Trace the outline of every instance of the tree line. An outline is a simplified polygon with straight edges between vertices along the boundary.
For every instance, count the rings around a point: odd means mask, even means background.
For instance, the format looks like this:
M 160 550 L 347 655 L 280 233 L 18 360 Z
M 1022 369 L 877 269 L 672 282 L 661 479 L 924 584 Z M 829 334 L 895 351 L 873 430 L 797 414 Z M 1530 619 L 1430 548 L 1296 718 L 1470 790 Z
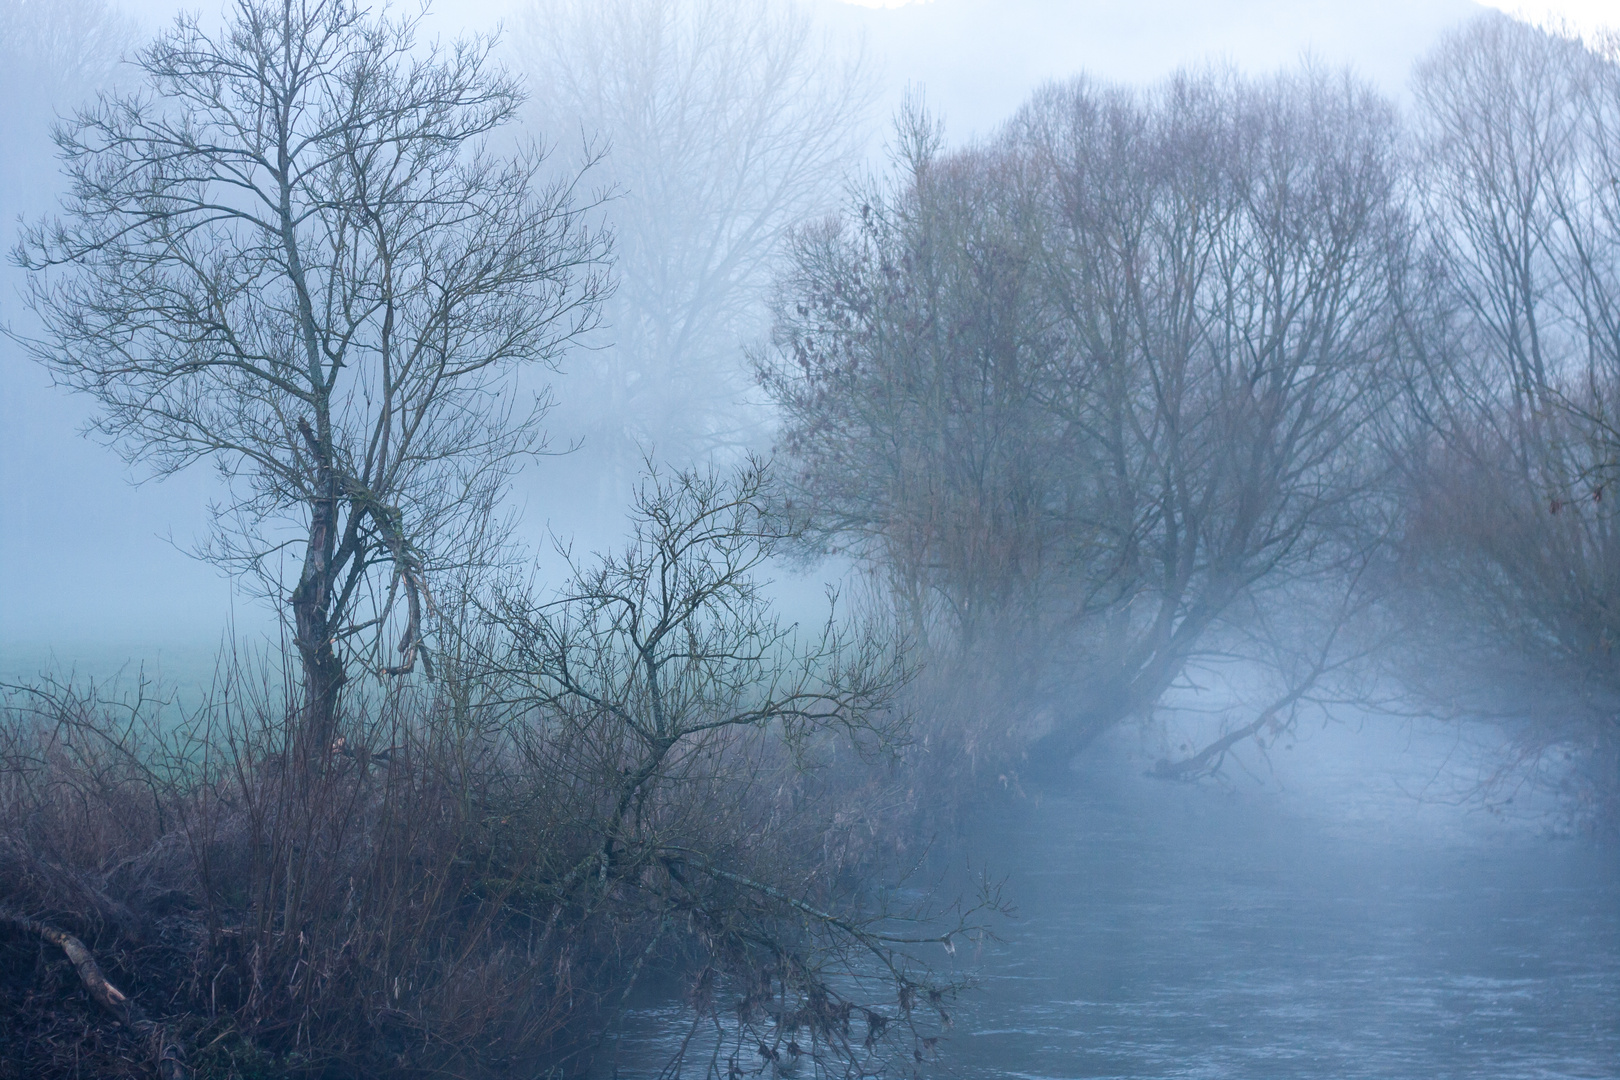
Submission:
M 859 190 L 844 213 L 798 233 L 776 297 L 773 338 L 755 362 L 782 415 L 781 450 L 814 544 L 852 551 L 881 578 L 897 614 L 958 681 L 976 677 L 993 721 L 1036 761 L 1061 762 L 1109 727 L 1144 714 L 1198 667 L 1243 658 L 1271 672 L 1258 712 L 1273 735 L 1306 700 L 1392 679 L 1420 699 L 1505 720 L 1521 758 L 1557 770 L 1595 820 L 1612 820 L 1619 778 L 1610 610 L 1614 575 L 1609 486 L 1614 465 L 1616 208 L 1616 42 L 1580 42 L 1492 16 L 1453 33 L 1416 71 L 1410 116 L 1349 74 L 1311 67 L 1264 79 L 1220 69 L 1185 72 L 1152 89 L 1106 86 L 1083 78 L 1041 90 L 991 139 L 947 150 L 935 121 L 913 106 L 897 124 L 894 173 Z M 1160 764 L 1172 776 L 1207 757 Z
M 1211 665 L 1241 661 L 1262 673 L 1256 714 L 1158 773 L 1181 780 L 1212 772 L 1235 742 L 1284 733 L 1308 704 L 1378 690 L 1500 721 L 1516 756 L 1564 784 L 1582 821 L 1612 827 L 1620 785 L 1609 605 L 1620 210 L 1611 131 L 1620 114 L 1620 42 L 1579 42 L 1491 16 L 1453 33 L 1418 70 L 1410 116 L 1349 74 L 1311 67 L 1266 78 L 1206 68 L 1142 89 L 1078 80 L 1042 89 L 991 138 L 954 149 L 919 101 L 897 117 L 887 171 L 847 184 L 869 86 L 793 13 L 716 0 L 542 6 L 525 32 L 544 107 L 535 113 L 491 37 L 423 43 L 417 18 L 331 0 L 238 0 L 217 24 L 188 15 L 133 55 L 138 85 L 105 93 L 57 126 L 67 194 L 17 245 L 35 322 L 10 334 L 61 382 L 98 402 L 97 432 L 142 472 L 216 466 L 230 494 L 206 552 L 280 610 L 286 648 L 228 657 L 208 699 L 182 716 L 51 680 L 11 690 L 0 740 L 0 912 L 13 979 L 7 1054 L 36 1073 L 72 1071 L 85 1045 L 106 1070 L 184 1075 L 572 1072 L 590 1067 L 644 978 L 677 977 L 692 1018 L 672 1067 L 730 1076 L 797 1067 L 826 1076 L 920 1069 L 937 1054 L 954 988 L 923 957 L 983 932 L 996 889 L 949 903 L 906 886 L 922 822 L 983 795 L 986 779 L 1050 772 Z M 589 425 L 646 454 L 625 543 L 536 583 L 503 500 L 551 425 L 544 373 L 600 355 Z M 763 578 L 781 559 L 834 553 L 863 570 L 866 594 L 809 630 L 773 613 Z M 88 1008 L 54 1011 L 26 986 L 84 987 Z M 520 137 L 535 114 L 553 145 Z

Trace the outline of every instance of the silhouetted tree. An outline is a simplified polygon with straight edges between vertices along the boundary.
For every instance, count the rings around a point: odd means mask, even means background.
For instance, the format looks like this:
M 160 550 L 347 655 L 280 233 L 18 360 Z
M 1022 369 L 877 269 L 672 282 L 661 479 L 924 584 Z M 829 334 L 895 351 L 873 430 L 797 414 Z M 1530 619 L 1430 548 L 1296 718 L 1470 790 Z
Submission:
M 583 229 L 570 185 L 535 186 L 538 152 L 508 160 L 490 155 L 483 138 L 513 118 L 522 100 L 517 83 L 489 61 L 491 41 L 475 38 L 422 49 L 415 40 L 416 18 L 375 14 L 341 0 L 240 0 L 216 35 L 188 15 L 136 55 L 145 90 L 106 97 L 62 126 L 57 139 L 71 186 L 62 220 L 29 229 L 16 256 L 33 274 L 30 298 L 45 331 L 26 345 L 63 383 L 100 401 L 97 429 L 143 472 L 160 476 L 209 459 L 223 472 L 234 493 L 209 554 L 234 570 L 254 573 L 289 612 L 300 658 L 310 751 L 330 743 L 340 689 L 355 666 L 395 675 L 426 661 L 435 572 L 481 557 L 495 500 L 516 460 L 537 446 L 543 402 L 520 403 L 501 393 L 504 376 L 523 365 L 548 364 L 596 317 L 603 240 Z M 384 633 L 397 634 L 397 657 L 386 656 Z
M 1337 581 L 1367 541 L 1355 528 L 1378 467 L 1367 424 L 1393 395 L 1384 374 L 1394 342 L 1388 271 L 1404 237 L 1394 116 L 1387 103 L 1353 81 L 1310 70 L 1260 83 L 1222 74 L 1178 77 L 1149 95 L 1103 89 L 1082 81 L 1043 90 L 991 144 L 947 155 L 915 115 L 903 125 L 904 177 L 893 190 L 869 192 L 842 224 L 804 233 L 778 309 L 775 351 L 762 363 L 765 382 L 785 412 L 784 449 L 797 466 L 796 492 L 830 544 L 845 543 L 895 573 L 907 598 L 968 655 L 988 654 L 1007 671 L 1033 655 L 1055 723 L 1039 754 L 1057 762 L 1109 725 L 1150 708 L 1233 613 L 1235 603 L 1285 583 Z
M 717 1043 L 734 1042 L 731 1060 L 805 1061 L 830 1073 L 876 1071 L 897 1037 L 915 1054 L 934 1044 L 948 989 L 907 947 L 955 943 L 1000 903 L 990 888 L 971 906 L 938 912 L 926 901 L 889 906 L 847 872 L 862 855 L 847 837 L 858 802 L 827 819 L 828 804 L 814 796 L 817 766 L 833 775 L 859 773 L 864 761 L 892 758 L 907 735 L 896 699 L 906 679 L 902 644 L 882 628 L 829 620 L 817 630 L 785 625 L 772 610 L 760 574 L 792 538 L 795 526 L 774 512 L 766 467 L 751 460 L 729 475 L 710 470 L 648 475 L 635 496 L 630 543 L 583 566 L 552 600 L 510 592 L 497 616 L 507 632 L 490 667 L 492 681 L 523 722 L 511 726 L 522 759 L 540 775 L 565 780 L 553 799 L 591 846 L 582 859 L 555 873 L 553 918 L 578 910 L 610 922 L 653 924 L 704 963 L 698 983 L 708 995 L 718 974 L 736 979 L 742 992 L 733 1024 L 715 1025 Z

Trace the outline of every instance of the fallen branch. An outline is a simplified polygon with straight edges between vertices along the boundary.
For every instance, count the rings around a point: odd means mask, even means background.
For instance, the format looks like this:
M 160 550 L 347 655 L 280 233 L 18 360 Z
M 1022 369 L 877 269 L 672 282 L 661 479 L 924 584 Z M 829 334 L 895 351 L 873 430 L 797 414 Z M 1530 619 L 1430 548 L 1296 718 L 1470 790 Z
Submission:
M 1226 734 L 1190 757 L 1177 761 L 1161 758 L 1147 775 L 1155 778 L 1171 780 L 1192 780 L 1219 772 L 1228 752 L 1239 742 L 1257 735 L 1269 725 L 1279 729 L 1291 725 L 1298 705 L 1325 674 L 1350 662 L 1345 658 L 1329 663 L 1330 651 L 1344 622 L 1342 613 L 1318 653 L 1309 671 L 1302 680 L 1266 707 L 1255 721 Z M 1284 710 L 1289 710 L 1289 719 L 1283 722 L 1278 719 Z
M 79 938 L 51 925 L 0 909 L 0 924 L 38 938 L 61 949 L 72 964 L 87 993 L 122 1025 L 139 1034 L 155 1038 L 157 1053 L 157 1069 L 160 1080 L 186 1080 L 187 1074 L 183 1061 L 183 1049 L 177 1042 L 169 1039 L 165 1030 L 146 1017 L 138 1005 L 108 980 L 91 952 Z
M 1226 753 L 1237 743 L 1258 733 L 1276 719 L 1278 709 L 1267 709 L 1255 722 L 1230 732 L 1191 757 L 1173 762 L 1168 759 L 1160 759 L 1149 774 L 1155 778 L 1175 780 L 1192 779 L 1216 772 L 1220 767 Z

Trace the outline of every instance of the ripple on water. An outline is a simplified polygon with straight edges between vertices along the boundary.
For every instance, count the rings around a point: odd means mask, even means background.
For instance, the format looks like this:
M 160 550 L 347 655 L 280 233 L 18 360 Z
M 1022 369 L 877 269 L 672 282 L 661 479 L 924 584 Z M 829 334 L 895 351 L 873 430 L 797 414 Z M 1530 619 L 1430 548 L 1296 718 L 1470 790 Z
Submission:
M 1019 913 L 969 967 L 980 986 L 958 1009 L 942 1072 L 988 1080 L 1110 1078 L 1499 1080 L 1620 1079 L 1620 861 L 1614 848 L 1550 838 L 1532 812 L 1513 819 L 1483 815 L 1465 801 L 1415 799 L 1411 792 L 1439 786 L 1421 740 L 1406 729 L 1394 755 L 1331 731 L 1252 787 L 1168 785 L 1141 777 L 1143 763 L 1117 748 L 1094 756 L 1068 791 L 987 812 L 969 838 L 968 849 L 993 854 L 990 870 L 1006 873 Z M 681 1024 L 676 1010 L 647 1011 L 619 1061 L 620 1076 L 651 1075 Z M 1454 754 L 1443 731 L 1427 744 L 1431 760 Z
M 1147 781 L 1118 758 L 1093 761 L 1070 793 L 988 815 L 979 834 L 994 837 L 1022 915 L 980 965 L 981 990 L 963 1010 L 950 1053 L 961 1074 L 980 1077 L 1443 1078 L 1620 1077 L 1620 877 L 1613 848 L 1547 838 L 1538 825 L 1473 814 L 1466 805 L 1401 804 L 1372 780 L 1358 779 L 1354 791 L 1311 792 L 1302 772 L 1259 790 L 1172 787 Z

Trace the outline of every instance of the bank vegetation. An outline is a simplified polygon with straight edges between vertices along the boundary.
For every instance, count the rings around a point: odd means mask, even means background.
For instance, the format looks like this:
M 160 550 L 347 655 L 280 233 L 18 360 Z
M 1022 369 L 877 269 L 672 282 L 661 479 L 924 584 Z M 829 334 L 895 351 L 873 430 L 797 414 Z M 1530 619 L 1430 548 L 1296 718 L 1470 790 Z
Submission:
M 1080 79 L 1043 88 L 993 136 L 955 147 L 919 101 L 900 110 L 882 174 L 831 186 L 855 162 L 864 68 L 832 63 L 801 12 L 744 19 L 730 0 L 542 5 L 526 25 L 518 58 L 546 89 L 542 120 L 612 129 L 568 152 L 514 135 L 534 112 L 492 38 L 422 43 L 417 18 L 326 0 L 239 0 L 218 27 L 187 16 L 134 55 L 140 86 L 106 93 L 57 128 L 68 193 L 18 244 L 35 322 L 8 332 L 64 385 L 96 401 L 96 432 L 148 476 L 213 464 L 230 493 L 203 552 L 279 612 L 282 647 L 234 646 L 201 699 L 50 677 L 5 689 L 0 736 L 0 1076 L 568 1076 L 611 1067 L 614 1035 L 641 992 L 685 1000 L 666 1075 L 916 1075 L 941 1058 L 958 985 L 940 959 L 992 930 L 1003 905 L 993 882 L 938 888 L 929 843 L 984 800 L 1069 782 L 1073 757 L 1188 689 L 1240 670 L 1245 697 L 1224 727 L 1152 768 L 1187 782 L 1337 706 L 1386 704 L 1453 717 L 1501 736 L 1494 794 L 1526 782 L 1557 786 L 1573 823 L 1611 834 L 1620 818 L 1620 553 L 1613 514 L 1620 461 L 1620 40 L 1580 41 L 1491 15 L 1453 32 L 1417 70 L 1410 116 L 1350 74 L 1309 65 L 1267 78 L 1211 67 L 1141 89 Z M 513 481 L 547 445 L 550 377 L 599 356 L 576 428 L 615 433 L 594 483 L 630 501 L 628 536 L 542 580 L 505 510 Z M 831 555 L 853 571 L 814 620 L 792 622 L 772 604 L 771 576 Z M 627 478 L 627 446 L 654 434 L 667 441 Z

